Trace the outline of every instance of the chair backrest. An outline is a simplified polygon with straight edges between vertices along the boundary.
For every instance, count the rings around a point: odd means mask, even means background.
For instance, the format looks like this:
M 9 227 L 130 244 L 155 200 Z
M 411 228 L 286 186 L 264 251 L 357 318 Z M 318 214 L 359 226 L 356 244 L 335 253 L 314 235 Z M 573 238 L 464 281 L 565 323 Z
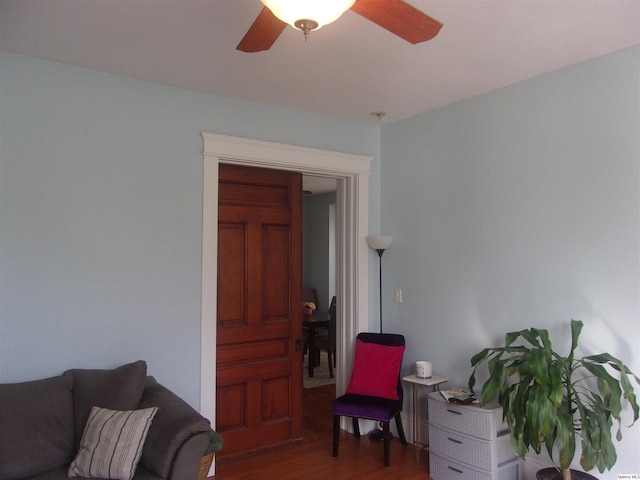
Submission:
M 317 290 L 314 288 L 303 288 L 303 302 L 313 302 L 316 306 L 317 309 L 318 307 L 318 299 Z
M 357 338 L 362 341 L 366 343 L 374 343 L 382 345 L 391 346 L 405 346 L 405 339 L 403 335 L 396 334 L 382 333 L 362 332 L 358 334 Z
M 373 343 L 388 346 L 395 346 L 400 347 L 405 346 L 405 339 L 403 335 L 396 334 L 382 333 L 361 332 L 357 336 L 358 339 L 366 343 Z M 401 372 L 399 371 L 397 383 L 397 394 L 401 402 L 403 399 L 403 391 L 401 379 Z
M 336 305 L 337 304 L 333 303 L 330 305 L 329 314 L 328 341 L 328 345 L 329 349 L 335 351 L 336 349 L 336 338 L 337 326 L 336 309 Z

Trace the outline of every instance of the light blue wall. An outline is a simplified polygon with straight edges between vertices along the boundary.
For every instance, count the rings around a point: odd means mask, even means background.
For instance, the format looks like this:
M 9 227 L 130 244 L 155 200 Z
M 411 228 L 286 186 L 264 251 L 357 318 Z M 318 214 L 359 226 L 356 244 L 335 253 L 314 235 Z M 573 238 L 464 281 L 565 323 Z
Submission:
M 336 192 L 322 194 L 305 197 L 303 201 L 304 216 L 303 227 L 303 282 L 305 287 L 317 289 L 319 303 L 318 308 L 322 311 L 328 311 L 330 302 L 329 293 L 329 206 L 336 203 Z
M 197 408 L 200 396 L 200 323 L 203 155 L 202 131 L 366 155 L 377 155 L 378 127 L 238 101 L 8 53 L 0 51 L 0 382 L 24 381 L 58 374 L 71 367 L 107 368 L 138 359 L 146 359 L 150 372 Z
M 570 317 L 586 321 L 582 353 L 609 350 L 640 372 L 640 311 L 640 49 L 635 47 L 382 128 L 248 103 L 110 75 L 0 51 L 0 382 L 19 381 L 57 374 L 69 367 L 108 367 L 140 358 L 147 360 L 150 372 L 198 407 L 199 379 L 202 182 L 202 131 L 212 132 L 374 156 L 370 189 L 370 232 L 395 235 L 394 245 L 384 254 L 385 330 L 406 334 L 408 341 L 404 371 L 417 359 L 432 360 L 435 371 L 449 376 L 455 384 L 467 383 L 469 357 L 485 346 L 499 343 L 505 331 L 533 326 L 548 327 L 554 337 L 565 341 Z M 640 472 L 635 446 L 640 444 L 640 427 L 633 427 L 618 450 L 617 473 Z M 371 324 L 377 326 L 377 254 L 371 252 Z M 405 291 L 402 305 L 392 301 L 395 288 Z
M 581 355 L 609 351 L 640 373 L 640 77 L 640 48 L 635 47 L 543 76 L 436 111 L 382 127 L 382 229 L 396 238 L 385 256 L 385 321 L 388 329 L 408 336 L 404 368 L 409 373 L 415 360 L 431 360 L 435 372 L 449 376 L 453 385 L 466 385 L 470 373 L 469 358 L 484 347 L 502 344 L 504 333 L 534 326 L 549 329 L 562 352 L 568 353 L 569 319 L 573 318 L 585 321 Z M 619 461 L 612 473 L 640 472 L 637 447 L 640 443 L 640 425 L 623 432 L 624 441 L 618 449 Z M 394 303 L 394 289 L 403 288 L 403 304 Z

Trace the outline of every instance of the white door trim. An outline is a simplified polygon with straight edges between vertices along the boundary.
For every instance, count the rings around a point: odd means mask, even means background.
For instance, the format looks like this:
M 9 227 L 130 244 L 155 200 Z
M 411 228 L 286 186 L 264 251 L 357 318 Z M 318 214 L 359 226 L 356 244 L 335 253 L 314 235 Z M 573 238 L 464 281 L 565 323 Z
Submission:
M 204 145 L 203 228 L 202 263 L 201 358 L 200 409 L 203 416 L 209 418 L 215 428 L 217 270 L 218 176 L 218 165 L 224 163 L 294 171 L 337 179 L 337 268 L 336 291 L 339 299 L 338 308 L 339 327 L 337 348 L 336 387 L 338 396 L 345 391 L 348 381 L 344 372 L 350 372 L 352 365 L 351 351 L 358 333 L 368 330 L 368 247 L 365 239 L 368 234 L 368 198 L 371 157 L 214 134 L 203 132 Z

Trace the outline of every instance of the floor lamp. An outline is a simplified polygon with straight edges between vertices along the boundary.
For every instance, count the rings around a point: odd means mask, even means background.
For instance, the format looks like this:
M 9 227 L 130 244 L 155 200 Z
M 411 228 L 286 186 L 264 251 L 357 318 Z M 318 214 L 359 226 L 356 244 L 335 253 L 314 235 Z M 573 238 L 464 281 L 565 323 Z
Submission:
M 382 256 L 385 250 L 393 243 L 393 236 L 368 236 L 366 239 L 368 245 L 378 253 L 379 259 L 379 307 L 380 329 L 380 333 L 383 334 L 382 323 Z M 382 441 L 384 438 L 382 428 L 371 430 L 368 435 L 370 440 Z

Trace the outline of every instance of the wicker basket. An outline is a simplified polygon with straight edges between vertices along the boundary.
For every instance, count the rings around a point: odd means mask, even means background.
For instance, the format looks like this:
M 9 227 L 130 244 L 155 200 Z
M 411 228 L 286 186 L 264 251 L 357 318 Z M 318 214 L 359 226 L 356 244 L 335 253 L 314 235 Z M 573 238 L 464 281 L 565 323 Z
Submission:
M 206 480 L 208 475 L 209 470 L 212 464 L 214 456 L 213 452 L 209 454 L 204 456 L 203 455 L 201 462 L 199 472 L 198 480 Z

